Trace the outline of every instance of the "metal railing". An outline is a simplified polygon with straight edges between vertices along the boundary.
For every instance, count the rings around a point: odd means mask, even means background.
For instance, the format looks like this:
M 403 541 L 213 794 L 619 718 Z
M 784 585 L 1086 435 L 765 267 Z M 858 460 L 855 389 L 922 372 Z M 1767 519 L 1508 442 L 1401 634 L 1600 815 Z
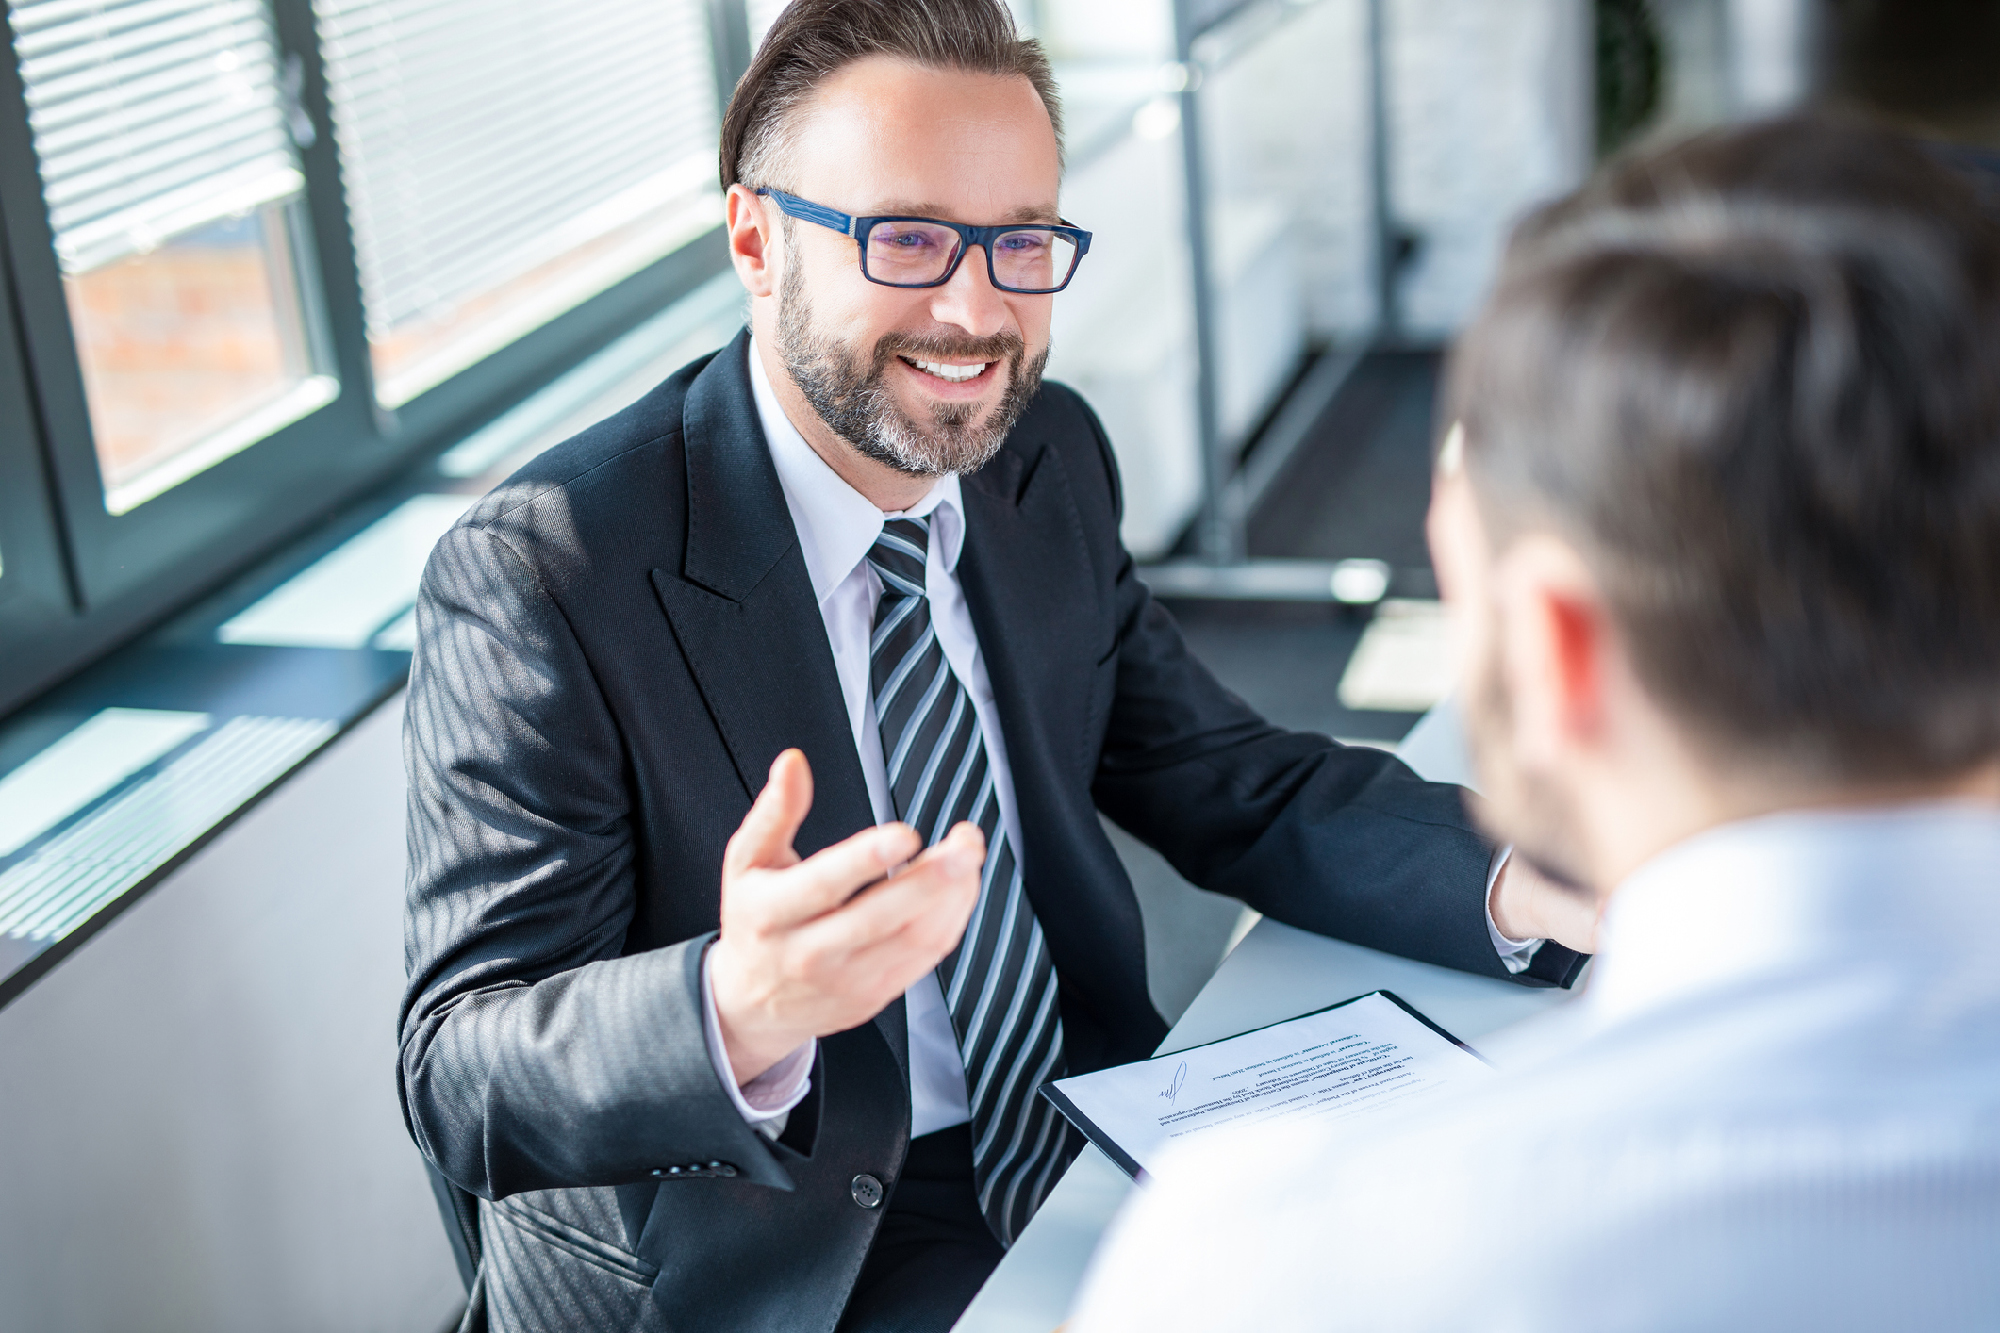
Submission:
M 1295 385 L 1244 459 L 1224 436 L 1220 420 L 1218 297 L 1214 283 L 1202 99 L 1203 84 L 1232 60 L 1323 0 L 1176 0 L 1175 12 L 1187 251 L 1192 281 L 1197 382 L 1197 430 L 1202 457 L 1202 495 L 1194 526 L 1197 555 L 1145 565 L 1141 574 L 1158 595 L 1245 600 L 1372 602 L 1373 572 L 1356 569 L 1376 562 L 1252 559 L 1248 554 L 1248 520 L 1370 349 L 1394 342 L 1400 335 L 1399 276 L 1412 242 L 1395 215 L 1390 180 L 1391 134 L 1385 48 L 1385 0 L 1367 0 L 1366 49 L 1369 170 L 1372 216 L 1372 284 L 1376 305 L 1374 332 L 1358 346 L 1327 351 Z

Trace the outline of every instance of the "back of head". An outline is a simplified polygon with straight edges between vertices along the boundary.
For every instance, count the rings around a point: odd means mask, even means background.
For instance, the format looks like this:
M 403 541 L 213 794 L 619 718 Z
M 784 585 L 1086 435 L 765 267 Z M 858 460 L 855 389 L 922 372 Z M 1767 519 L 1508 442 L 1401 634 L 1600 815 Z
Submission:
M 733 94 L 720 132 L 719 175 L 723 190 L 739 182 L 754 188 L 776 186 L 784 174 L 784 161 L 797 114 L 824 80 L 847 64 L 883 55 L 929 67 L 1028 78 L 1046 107 L 1060 144 L 1062 124 L 1055 79 L 1041 44 L 1018 36 L 1010 11 L 1000 0 L 792 0 L 773 24 Z
M 1454 354 L 1448 399 L 1464 430 L 1465 465 L 1496 543 L 1527 527 L 1554 529 L 1578 547 L 1603 585 L 1644 687 L 1718 761 L 1746 759 L 1837 782 L 1898 781 L 1954 775 L 2000 756 L 2000 235 L 1965 185 L 1916 145 L 1882 129 L 1825 118 L 1797 118 L 1723 130 L 1616 163 L 1586 188 L 1526 219 L 1512 238 L 1495 293 Z

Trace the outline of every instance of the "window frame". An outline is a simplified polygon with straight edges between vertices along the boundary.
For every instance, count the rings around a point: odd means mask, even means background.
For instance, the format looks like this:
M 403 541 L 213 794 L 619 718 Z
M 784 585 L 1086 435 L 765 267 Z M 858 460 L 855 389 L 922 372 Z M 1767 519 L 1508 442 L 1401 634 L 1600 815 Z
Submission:
M 721 222 L 685 245 L 392 410 L 376 404 L 356 249 L 350 229 L 324 67 L 311 0 L 266 0 L 280 64 L 297 62 L 299 103 L 315 134 L 296 154 L 307 185 L 298 213 L 306 234 L 294 243 L 307 315 L 318 322 L 338 392 L 330 402 L 122 515 L 107 512 L 84 386 L 34 146 L 10 11 L 0 15 L 0 292 L 8 317 L 0 337 L 0 613 L 0 715 L 6 714 L 525 397 L 728 266 Z M 721 104 L 748 63 L 746 0 L 696 0 L 705 20 Z
M 76 609 L 55 518 L 48 506 L 49 495 L 33 395 L 20 353 L 17 307 L 4 265 L 0 265 L 0 630 L 13 650 L 31 646 L 35 632 L 68 619 Z

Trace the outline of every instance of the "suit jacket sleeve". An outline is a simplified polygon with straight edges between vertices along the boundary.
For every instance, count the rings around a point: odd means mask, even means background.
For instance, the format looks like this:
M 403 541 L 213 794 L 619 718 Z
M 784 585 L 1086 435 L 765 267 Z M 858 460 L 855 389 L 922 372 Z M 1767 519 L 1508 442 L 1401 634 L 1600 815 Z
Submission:
M 1485 892 L 1494 847 L 1471 828 L 1458 786 L 1425 782 L 1389 753 L 1274 727 L 1221 685 L 1187 650 L 1171 614 L 1153 600 L 1121 546 L 1114 586 L 1117 676 L 1092 794 L 1102 812 L 1163 854 L 1181 875 L 1202 888 L 1231 896 L 1281 922 L 1412 958 L 1531 985 L 1569 984 L 1583 958 L 1551 942 L 1542 946 L 1528 972 L 1510 975 L 1498 956 L 1487 928 Z M 1117 474 L 1107 441 L 1091 416 L 1116 508 Z
M 666 1166 L 723 1161 L 760 1183 L 791 1188 L 777 1157 L 737 1114 L 710 1060 L 704 1038 L 699 968 L 709 937 L 620 957 L 635 907 L 634 851 L 619 735 L 568 624 L 529 566 L 498 534 L 463 524 L 444 537 L 427 567 L 418 605 L 419 641 L 406 708 L 405 755 L 408 780 L 407 990 L 402 1014 L 399 1083 L 406 1120 L 420 1148 L 450 1181 L 490 1199 L 525 1190 L 638 1182 Z

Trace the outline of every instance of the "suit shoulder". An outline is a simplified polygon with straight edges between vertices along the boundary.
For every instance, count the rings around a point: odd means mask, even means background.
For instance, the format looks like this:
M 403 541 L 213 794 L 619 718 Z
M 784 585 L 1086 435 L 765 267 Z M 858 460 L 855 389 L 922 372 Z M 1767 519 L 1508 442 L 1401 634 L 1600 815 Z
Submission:
M 546 513 L 560 509 L 567 521 L 574 521 L 577 510 L 628 503 L 653 487 L 634 487 L 633 482 L 640 475 L 665 481 L 661 468 L 677 453 L 682 431 L 683 408 L 689 385 L 712 358 L 706 355 L 688 364 L 636 401 L 537 455 L 476 503 L 460 521 L 460 526 L 482 529 L 538 526 Z
M 1103 495 L 1109 502 L 1114 528 L 1122 507 L 1122 483 L 1108 437 L 1094 410 L 1080 393 L 1062 382 L 1045 380 L 1035 399 L 1016 427 L 1017 436 L 1025 441 L 1038 440 L 1061 455 L 1072 484 Z
M 1051 442 L 1073 444 L 1079 442 L 1079 438 L 1101 434 L 1102 429 L 1094 412 L 1080 393 L 1070 386 L 1054 380 L 1044 380 L 1035 398 L 1023 415 L 1020 425 L 1036 429 L 1047 435 Z

